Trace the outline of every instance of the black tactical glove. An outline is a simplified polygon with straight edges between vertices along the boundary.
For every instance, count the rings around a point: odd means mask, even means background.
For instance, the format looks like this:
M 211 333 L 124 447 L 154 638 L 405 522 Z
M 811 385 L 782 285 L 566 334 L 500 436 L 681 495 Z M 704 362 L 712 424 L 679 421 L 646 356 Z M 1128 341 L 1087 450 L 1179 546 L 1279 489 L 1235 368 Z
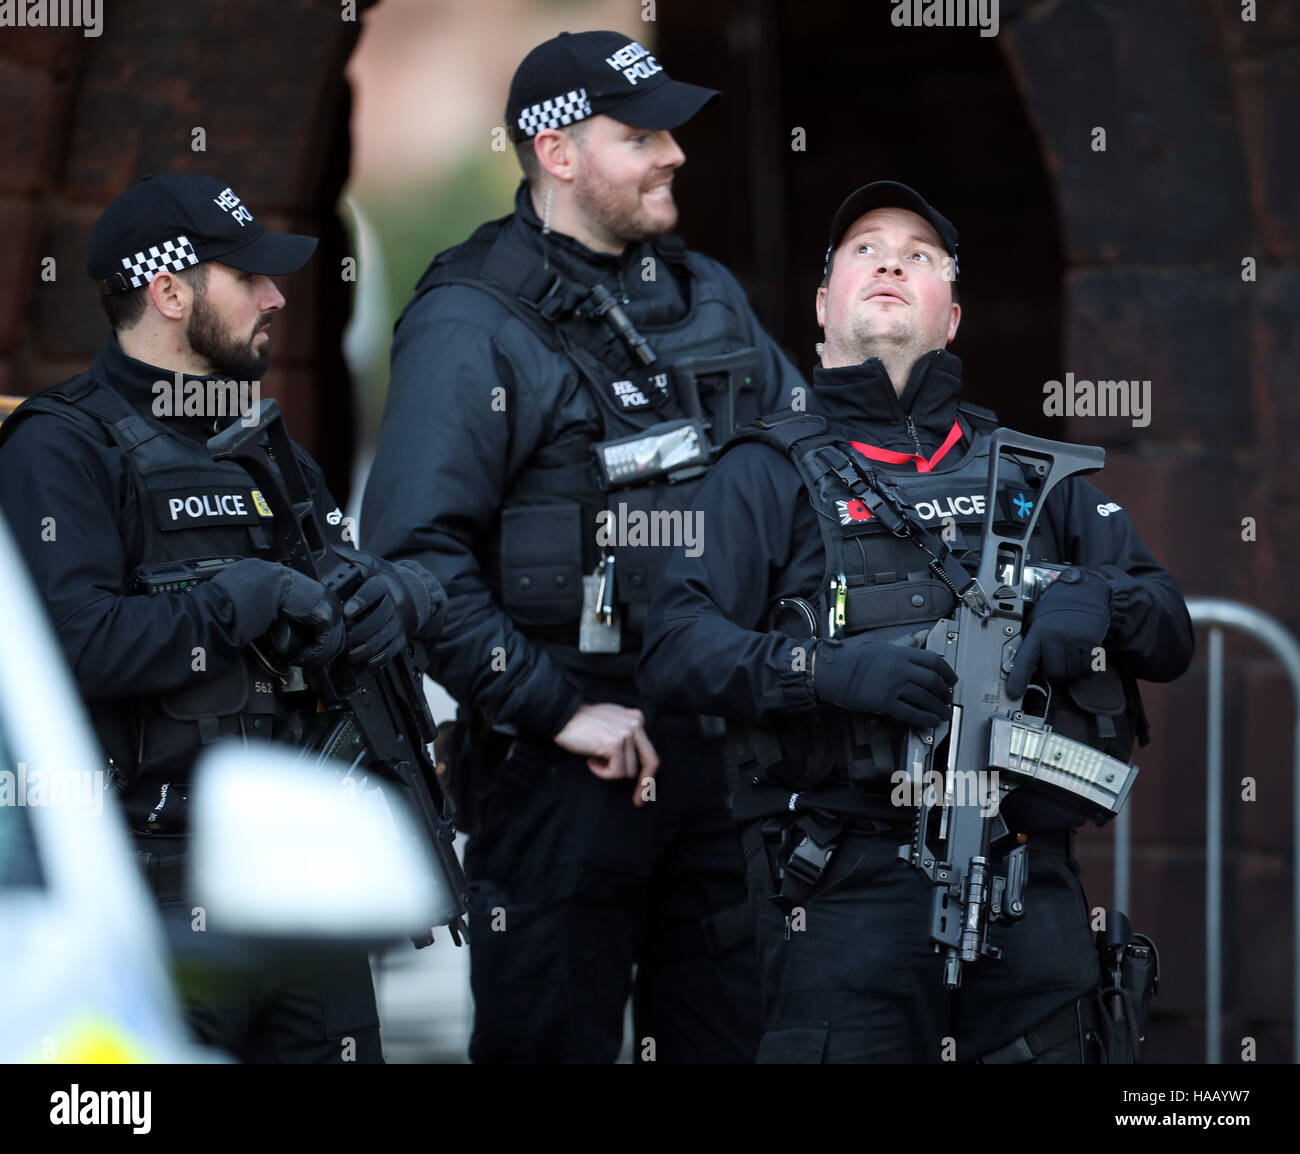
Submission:
M 368 663 L 372 668 L 382 668 L 405 647 L 407 642 L 397 608 L 385 575 L 378 573 L 368 577 L 342 607 L 347 633 L 348 660 L 354 664 Z
M 381 577 L 396 608 L 403 632 L 410 638 L 426 642 L 434 640 L 441 631 L 445 616 L 446 599 L 444 590 L 437 578 L 420 564 L 412 560 L 401 560 L 394 563 L 376 555 L 337 545 L 336 551 L 342 556 L 359 565 L 368 578 Z
M 852 637 L 843 641 L 823 640 L 816 642 L 812 666 L 814 690 L 818 699 L 854 711 L 880 714 L 915 728 L 928 728 L 951 716 L 952 688 L 958 677 L 942 656 L 919 648 Z
M 270 632 L 273 650 L 290 664 L 312 668 L 327 665 L 340 654 L 344 641 L 344 624 L 335 600 L 320 583 L 284 565 L 249 557 L 236 563 L 213 578 L 210 584 L 226 593 L 233 607 L 235 631 L 239 644 L 246 645 Z
M 390 569 L 379 574 L 387 584 L 407 636 L 427 642 L 434 640 L 440 633 L 445 619 L 446 597 L 442 586 L 435 576 L 416 561 L 407 559 L 394 562 Z
M 1045 591 L 1029 613 L 1029 630 L 1024 636 L 1007 681 L 1007 694 L 1014 699 L 1022 696 L 1034 671 L 1040 667 L 1049 680 L 1072 681 L 1091 672 L 1093 650 L 1102 643 L 1111 623 L 1109 588 L 1101 575 L 1086 569 L 1070 568 L 1063 571 Z

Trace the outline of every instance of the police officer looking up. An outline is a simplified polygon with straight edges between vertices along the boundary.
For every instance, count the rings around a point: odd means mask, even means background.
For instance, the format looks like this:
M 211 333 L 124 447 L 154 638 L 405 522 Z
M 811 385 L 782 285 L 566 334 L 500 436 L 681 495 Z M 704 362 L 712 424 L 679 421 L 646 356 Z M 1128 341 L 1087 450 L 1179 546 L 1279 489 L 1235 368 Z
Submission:
M 931 890 L 897 854 L 912 837 L 918 798 L 904 790 L 908 733 L 950 721 L 956 675 L 945 657 L 911 643 L 955 610 L 954 590 L 926 566 L 910 535 L 890 532 L 865 503 L 867 470 L 884 479 L 934 541 L 940 532 L 970 574 L 979 561 L 994 415 L 961 399 L 961 363 L 946 347 L 958 331 L 956 228 L 914 191 L 891 181 L 858 189 L 836 212 L 815 311 L 826 335 L 807 414 L 775 413 L 736 437 L 696 496 L 713 533 L 700 556 L 675 555 L 655 596 L 638 673 L 646 696 L 726 716 L 736 818 L 742 825 L 762 961 L 766 1027 L 759 1062 L 1079 1061 L 1089 1057 L 1078 1027 L 1095 1001 L 1099 973 L 1072 838 L 1084 815 L 1059 800 L 1016 788 L 1000 805 L 1005 831 L 993 842 L 991 871 L 1003 870 L 1011 848 L 1027 846 L 1028 893 L 1020 921 L 992 924 L 988 941 L 1004 953 L 969 966 L 953 993 L 931 947 Z M 1051 690 L 1048 724 L 1126 763 L 1134 739 L 1147 740 L 1136 680 L 1168 681 L 1188 668 L 1194 643 L 1179 587 L 1142 544 L 1128 516 L 1088 481 L 1072 476 L 1049 490 L 1026 560 L 1056 577 L 1027 612 L 1028 627 L 1005 683 L 1009 697 L 1042 701 L 1030 680 Z M 1029 480 L 997 495 L 994 529 L 1027 516 Z
M 448 588 L 448 624 L 430 671 L 455 697 L 473 750 L 452 759 L 461 819 L 476 815 L 466 852 L 475 1022 L 470 1054 L 475 1061 L 613 1061 L 635 966 L 636 1058 L 663 1061 L 752 1061 L 758 1026 L 757 985 L 739 845 L 726 808 L 720 737 L 693 713 L 647 709 L 632 679 L 650 592 L 672 540 L 700 527 L 682 518 L 714 445 L 761 412 L 786 404 L 800 378 L 755 318 L 741 289 L 725 268 L 669 235 L 678 218 L 671 187 L 685 156 L 670 133 L 716 97 L 715 91 L 673 81 L 645 47 L 613 31 L 556 36 L 533 50 L 515 72 L 506 117 L 525 176 L 511 213 L 435 259 L 396 327 L 387 410 L 363 508 L 363 541 L 389 558 L 417 558 Z
M 344 606 L 318 582 L 274 560 L 270 506 L 240 465 L 211 458 L 206 441 L 257 402 L 283 296 L 271 278 L 298 270 L 315 250 L 316 238 L 266 232 L 228 185 L 207 175 L 148 176 L 114 200 L 92 230 L 87 260 L 114 331 L 88 371 L 27 400 L 0 428 L 0 502 L 40 593 L 108 756 L 147 877 L 166 916 L 189 919 L 193 904 L 183 885 L 190 767 L 202 747 L 223 738 L 298 743 L 317 702 L 301 675 L 346 653 L 352 662 L 383 665 L 412 638 L 430 641 L 441 624 L 442 592 L 435 579 L 417 566 L 351 553 L 370 575 Z M 188 992 L 187 1023 L 196 1038 L 251 1061 L 343 1061 L 343 1038 L 355 1039 L 355 1061 L 382 1061 L 373 990 L 366 953 L 353 951 L 318 973 L 285 963 L 262 971 L 230 997 Z M 311 457 L 295 445 L 322 526 L 343 551 L 342 518 Z

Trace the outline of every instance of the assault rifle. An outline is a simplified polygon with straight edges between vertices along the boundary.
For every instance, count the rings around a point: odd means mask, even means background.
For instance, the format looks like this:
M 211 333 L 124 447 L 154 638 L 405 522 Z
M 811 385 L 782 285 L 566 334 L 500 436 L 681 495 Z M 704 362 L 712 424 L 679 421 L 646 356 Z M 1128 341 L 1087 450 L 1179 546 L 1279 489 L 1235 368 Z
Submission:
M 432 852 L 433 875 L 427 879 L 439 901 L 436 925 L 446 924 L 458 944 L 463 937 L 466 883 L 453 846 L 455 832 L 428 748 L 436 733 L 410 645 L 381 669 L 357 668 L 343 654 L 328 666 L 305 675 L 323 706 L 316 733 L 319 752 L 361 764 L 396 785 L 408 798 Z M 235 461 L 248 472 L 270 507 L 278 560 L 321 583 L 343 604 L 366 579 L 362 565 L 335 550 L 323 536 L 311 495 L 274 399 L 261 400 L 256 424 L 237 422 L 207 441 L 213 459 Z M 431 931 L 411 935 L 417 949 L 433 942 Z
M 1099 471 L 1106 455 L 1101 447 L 1075 446 L 998 429 L 993 438 L 978 576 L 968 579 L 943 545 L 936 557 L 933 538 L 904 510 L 888 509 L 900 523 L 894 531 L 907 534 L 931 556 L 935 575 L 949 577 L 959 601 L 951 619 L 940 620 L 929 632 L 923 647 L 944 657 L 957 675 L 951 719 L 931 729 L 910 730 L 905 751 L 908 783 L 919 800 L 913 840 L 898 853 L 932 885 L 931 940 L 944 957 L 943 978 L 948 989 L 960 986 L 963 965 L 1001 952 L 986 941 L 990 921 L 1016 921 L 1024 915 L 1028 847 L 1019 845 L 1006 856 L 1004 874 L 993 877 L 989 857 L 991 841 L 1008 832 L 998 810 L 1008 792 L 1025 785 L 1071 801 L 1100 826 L 1120 811 L 1139 771 L 1078 741 L 1055 734 L 1045 720 L 1050 707 L 1050 686 L 1032 685 L 1020 701 L 1008 697 L 1005 683 L 1021 641 L 1027 600 L 1052 573 L 1026 563 L 1029 542 L 1049 492 L 1067 477 Z M 1002 532 L 996 531 L 999 469 L 1005 459 L 1018 469 L 1012 476 L 1029 480 L 1016 505 L 1021 514 Z M 1044 697 L 1042 716 L 1030 715 L 1023 707 L 1031 693 Z M 947 738 L 947 756 L 941 784 L 933 761 Z

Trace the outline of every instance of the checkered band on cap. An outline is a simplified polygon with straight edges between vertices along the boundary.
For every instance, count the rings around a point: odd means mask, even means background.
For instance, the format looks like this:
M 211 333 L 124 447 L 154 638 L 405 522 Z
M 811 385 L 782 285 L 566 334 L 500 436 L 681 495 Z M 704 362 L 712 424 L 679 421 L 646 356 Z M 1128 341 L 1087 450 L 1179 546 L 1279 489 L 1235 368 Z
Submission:
M 132 288 L 137 288 L 149 283 L 155 275 L 163 271 L 179 272 L 198 263 L 198 257 L 186 236 L 180 236 L 173 240 L 167 240 L 161 245 L 150 246 L 149 250 L 137 252 L 131 256 L 122 258 L 123 276 L 129 280 Z
M 587 96 L 586 89 L 579 89 L 520 110 L 517 122 L 520 134 L 532 138 L 539 130 L 569 125 L 592 115 L 592 106 Z

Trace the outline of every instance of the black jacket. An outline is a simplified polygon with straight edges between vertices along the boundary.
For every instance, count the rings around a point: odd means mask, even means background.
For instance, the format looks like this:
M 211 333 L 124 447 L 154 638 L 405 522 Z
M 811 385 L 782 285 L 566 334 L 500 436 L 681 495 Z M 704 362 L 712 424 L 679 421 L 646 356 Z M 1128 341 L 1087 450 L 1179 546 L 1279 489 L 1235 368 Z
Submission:
M 635 693 L 632 676 L 636 653 L 588 654 L 528 632 L 502 600 L 501 521 L 503 507 L 529 499 L 521 475 L 535 476 L 559 450 L 586 452 L 602 436 L 600 410 L 572 359 L 547 344 L 498 300 L 468 284 L 438 286 L 413 300 L 396 325 L 389 392 L 378 447 L 362 506 L 362 546 L 391 559 L 414 558 L 438 576 L 448 595 L 447 622 L 428 671 L 462 703 L 470 702 L 494 721 L 549 738 L 559 731 L 584 699 L 621 699 Z M 700 353 L 722 352 L 716 321 L 720 316 L 758 351 L 762 411 L 783 405 L 802 380 L 755 318 L 741 289 L 723 265 L 691 252 L 690 263 L 718 298 L 707 317 L 692 311 L 700 289 L 666 269 L 651 241 L 630 247 L 620 256 L 595 253 L 567 235 L 543 234 L 524 183 L 505 227 L 530 252 L 578 285 L 606 284 L 653 348 L 660 334 L 690 313 L 685 336 Z M 618 342 L 610 338 L 608 355 L 619 355 Z
M 134 701 L 204 684 L 241 660 L 235 637 L 233 604 L 221 589 L 204 582 L 185 594 L 149 596 L 133 593 L 132 573 L 144 554 L 141 500 L 125 453 L 63 417 L 38 412 L 17 424 L 0 451 L 0 506 L 42 597 L 56 635 L 89 707 L 101 741 L 129 781 L 136 753 Z M 175 373 L 132 359 L 111 338 L 97 355 L 89 374 L 124 397 L 137 411 L 160 421 L 170 432 L 203 450 L 214 430 L 211 418 L 154 416 L 155 382 L 172 382 Z M 303 450 L 297 449 L 321 521 L 335 544 L 341 544 L 341 514 L 326 489 L 320 469 Z M 197 673 L 192 666 L 194 650 L 202 648 L 207 669 Z
M 743 443 L 726 452 L 697 495 L 707 545 L 696 558 L 676 554 L 654 598 L 638 671 L 638 684 L 649 698 L 757 724 L 773 724 L 784 714 L 811 710 L 816 704 L 808 674 L 797 669 L 791 637 L 767 630 L 768 613 L 779 597 L 817 597 L 826 569 L 825 546 L 798 470 L 788 457 L 767 444 Z M 1105 648 L 1118 669 L 1134 678 L 1167 682 L 1185 672 L 1193 652 L 1192 626 L 1180 591 L 1170 574 L 1153 559 L 1124 511 L 1098 513 L 1110 500 L 1090 482 L 1076 476 L 1055 487 L 1043 512 L 1057 557 L 1098 572 L 1109 587 L 1112 624 Z M 961 397 L 960 360 L 945 351 L 920 358 L 900 399 L 878 359 L 851 368 L 816 369 L 809 409 L 858 431 L 854 439 L 886 449 L 932 456 L 952 429 Z M 935 472 L 959 461 L 965 441 L 947 455 Z M 752 798 L 737 804 L 738 814 L 756 803 Z M 874 465 L 894 472 L 914 466 Z

